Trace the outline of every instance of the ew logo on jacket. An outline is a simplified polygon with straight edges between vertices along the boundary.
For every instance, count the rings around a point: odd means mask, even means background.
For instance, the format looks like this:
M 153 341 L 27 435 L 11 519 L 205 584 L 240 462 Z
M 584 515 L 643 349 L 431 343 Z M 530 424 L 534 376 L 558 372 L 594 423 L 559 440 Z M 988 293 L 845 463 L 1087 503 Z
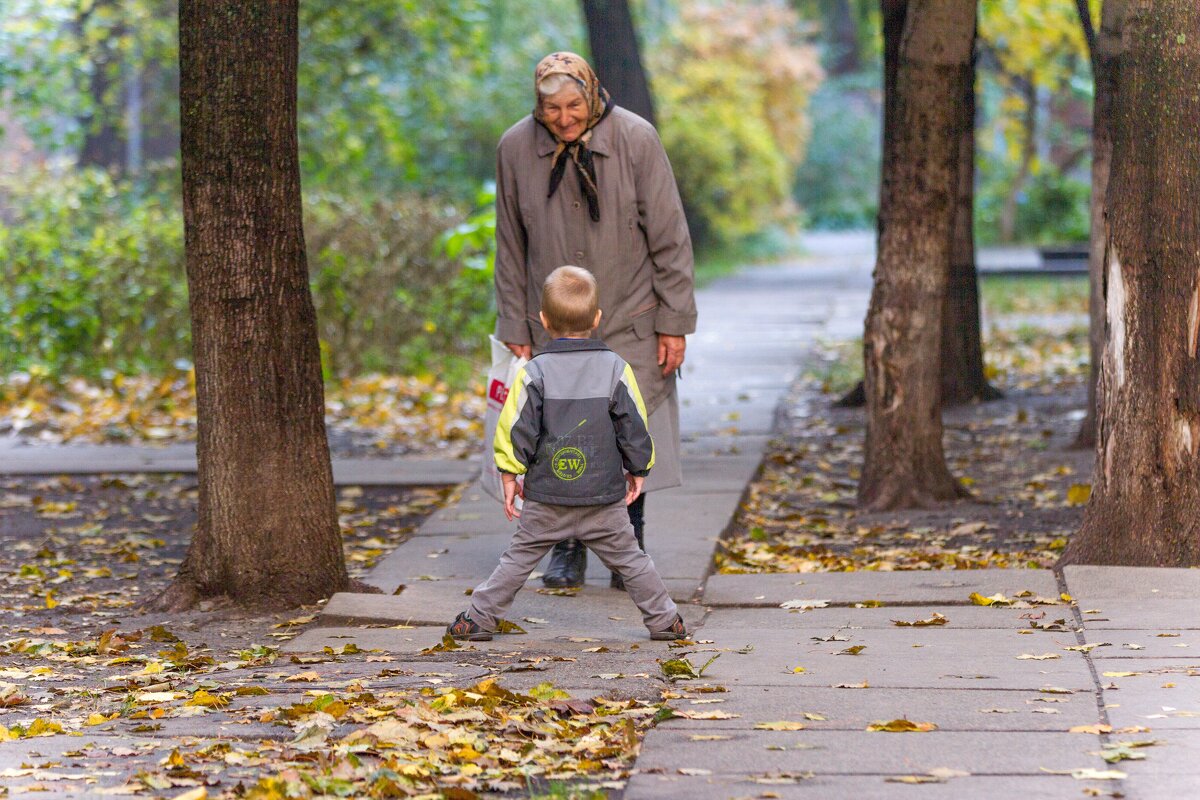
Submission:
M 556 451 L 552 457 L 551 465 L 554 473 L 559 479 L 566 481 L 572 481 L 582 476 L 586 469 L 587 463 L 586 457 L 580 449 L 573 447 L 563 447 Z

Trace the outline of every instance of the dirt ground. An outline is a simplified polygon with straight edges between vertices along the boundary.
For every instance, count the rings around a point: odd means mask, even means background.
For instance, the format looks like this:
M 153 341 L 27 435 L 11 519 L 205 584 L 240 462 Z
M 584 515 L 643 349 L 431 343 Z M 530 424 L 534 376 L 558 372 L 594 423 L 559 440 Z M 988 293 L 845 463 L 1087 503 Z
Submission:
M 822 391 L 816 379 L 801 380 L 791 392 L 778 436 L 717 559 L 722 572 L 780 572 L 1052 566 L 1080 521 L 1089 490 L 1093 451 L 1073 447 L 1086 399 L 1085 385 L 1077 378 L 1037 381 L 1006 387 L 1004 399 L 947 409 L 944 416 L 946 458 L 952 472 L 971 490 L 973 497 L 926 510 L 868 513 L 857 510 L 855 500 L 865 429 L 864 410 L 833 407 L 838 395 Z

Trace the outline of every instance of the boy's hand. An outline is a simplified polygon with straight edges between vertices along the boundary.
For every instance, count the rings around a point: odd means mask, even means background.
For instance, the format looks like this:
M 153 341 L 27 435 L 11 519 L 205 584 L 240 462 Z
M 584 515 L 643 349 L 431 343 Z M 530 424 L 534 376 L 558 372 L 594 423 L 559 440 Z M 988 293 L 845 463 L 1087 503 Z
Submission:
M 627 491 L 625 498 L 625 503 L 627 506 L 634 502 L 641 493 L 644 482 L 644 477 L 626 473 Z
M 523 484 L 518 483 L 516 476 L 509 473 L 501 473 L 503 483 L 504 497 L 504 510 L 507 518 L 510 522 L 515 518 L 520 517 L 520 513 L 515 506 L 515 498 L 520 497 L 524 500 Z

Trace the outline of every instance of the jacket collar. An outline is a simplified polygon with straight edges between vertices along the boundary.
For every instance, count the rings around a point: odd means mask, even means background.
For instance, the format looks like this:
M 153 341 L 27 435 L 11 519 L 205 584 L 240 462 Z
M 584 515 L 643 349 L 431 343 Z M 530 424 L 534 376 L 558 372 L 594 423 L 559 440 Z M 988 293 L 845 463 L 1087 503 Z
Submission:
M 592 130 L 592 135 L 588 147 L 595 154 L 607 157 L 611 153 L 613 137 L 613 125 L 611 119 L 619 109 L 615 105 L 611 112 L 604 117 Z M 545 157 L 551 155 L 556 151 L 557 143 L 552 134 L 541 124 L 534 120 L 535 133 L 537 148 L 536 152 L 539 157 Z
M 545 353 L 591 351 L 602 351 L 610 349 L 601 339 L 571 339 L 559 339 L 551 340 L 541 352 Z

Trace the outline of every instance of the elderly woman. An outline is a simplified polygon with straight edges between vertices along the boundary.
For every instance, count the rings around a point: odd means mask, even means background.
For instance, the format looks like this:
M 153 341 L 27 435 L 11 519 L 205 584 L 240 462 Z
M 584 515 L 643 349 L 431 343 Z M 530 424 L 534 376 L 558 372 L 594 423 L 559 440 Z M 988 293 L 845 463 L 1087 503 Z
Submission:
M 684 360 L 686 335 L 695 331 L 696 317 L 691 243 L 672 169 L 655 129 L 640 117 L 615 105 L 584 58 L 560 51 L 544 58 L 535 69 L 535 109 L 502 136 L 497 153 L 497 250 L 495 276 L 498 317 L 495 335 L 515 353 L 529 358 L 547 344 L 548 336 L 537 318 L 541 286 L 548 273 L 568 263 L 588 269 L 597 279 L 603 316 L 598 335 L 633 368 L 649 412 L 649 427 L 656 446 L 656 465 L 646 481 L 645 492 L 681 485 L 679 423 L 675 378 Z M 582 586 L 586 565 L 586 548 L 574 540 L 556 546 L 542 581 L 549 587 Z M 644 545 L 644 493 L 628 509 L 639 544 Z M 621 580 L 614 573 L 611 584 L 619 588 Z

